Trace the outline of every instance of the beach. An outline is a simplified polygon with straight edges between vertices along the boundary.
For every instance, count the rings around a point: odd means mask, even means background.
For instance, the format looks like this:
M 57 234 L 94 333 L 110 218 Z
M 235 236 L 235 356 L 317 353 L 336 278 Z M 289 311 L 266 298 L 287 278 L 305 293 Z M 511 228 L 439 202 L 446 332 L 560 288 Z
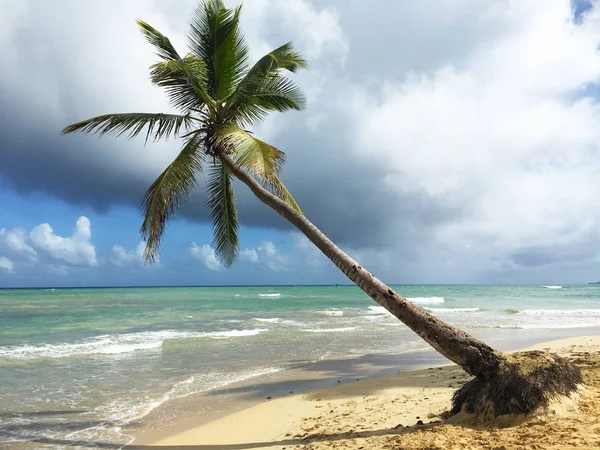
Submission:
M 179 431 L 171 435 L 156 436 L 154 440 L 134 442 L 131 448 L 258 449 L 302 449 L 306 450 L 345 449 L 498 449 L 510 450 L 525 449 L 591 449 L 600 447 L 600 336 L 585 336 L 536 344 L 532 349 L 555 352 L 570 359 L 582 369 L 585 386 L 581 391 L 577 409 L 558 417 L 549 414 L 533 418 L 518 426 L 503 428 L 480 428 L 448 423 L 442 418 L 448 410 L 454 390 L 468 380 L 468 375 L 455 365 L 448 365 L 360 380 L 302 393 L 285 395 L 264 400 L 255 406 L 225 416 L 205 424 Z
M 320 389 L 366 384 L 368 380 L 440 366 L 449 362 L 429 347 L 424 341 L 354 286 L 234 286 L 230 287 L 35 289 L 0 290 L 0 446 L 20 450 L 38 450 L 41 441 L 52 448 L 75 449 L 98 446 L 119 449 L 129 444 L 153 442 L 268 402 Z M 418 305 L 501 351 L 515 351 L 543 342 L 578 336 L 600 335 L 600 285 L 549 286 L 408 285 L 394 287 Z M 390 417 L 406 426 L 413 415 L 427 420 L 427 413 L 412 414 L 404 420 L 396 410 Z

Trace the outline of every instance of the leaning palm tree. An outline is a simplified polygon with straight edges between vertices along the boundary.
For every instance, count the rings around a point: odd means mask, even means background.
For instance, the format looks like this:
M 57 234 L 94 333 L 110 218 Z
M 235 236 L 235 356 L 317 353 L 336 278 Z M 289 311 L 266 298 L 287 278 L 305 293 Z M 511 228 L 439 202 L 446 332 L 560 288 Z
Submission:
M 307 68 L 307 63 L 289 42 L 268 53 L 252 66 L 248 64 L 248 47 L 239 27 L 240 7 L 228 10 L 220 0 L 204 0 L 192 15 L 189 33 L 189 53 L 181 56 L 167 38 L 146 22 L 137 21 L 144 37 L 154 48 L 160 61 L 151 66 L 150 77 L 152 83 L 164 89 L 177 114 L 149 113 L 123 113 L 102 115 L 65 127 L 64 134 L 74 132 L 108 134 L 132 138 L 144 133 L 146 141 L 178 137 L 184 140 L 179 154 L 148 189 L 141 204 L 145 215 L 140 231 L 146 242 L 145 258 L 150 262 L 155 261 L 166 225 L 198 183 L 201 173 L 206 173 L 209 210 L 214 232 L 213 248 L 221 262 L 229 268 L 238 254 L 238 223 L 232 179 L 236 178 L 249 187 L 257 198 L 282 216 L 305 235 L 351 280 L 370 297 L 403 322 L 441 354 L 475 377 L 455 394 L 453 411 L 459 412 L 464 406 L 469 412 L 485 411 L 493 416 L 511 413 L 527 413 L 546 403 L 553 395 L 571 393 L 581 380 L 579 371 L 563 359 L 545 354 L 528 355 L 545 361 L 533 377 L 523 371 L 517 357 L 504 355 L 463 331 L 443 322 L 395 292 L 341 250 L 306 218 L 278 176 L 285 159 L 284 152 L 257 138 L 248 128 L 263 120 L 271 111 L 303 110 L 306 100 L 296 84 L 284 76 L 284 72 Z

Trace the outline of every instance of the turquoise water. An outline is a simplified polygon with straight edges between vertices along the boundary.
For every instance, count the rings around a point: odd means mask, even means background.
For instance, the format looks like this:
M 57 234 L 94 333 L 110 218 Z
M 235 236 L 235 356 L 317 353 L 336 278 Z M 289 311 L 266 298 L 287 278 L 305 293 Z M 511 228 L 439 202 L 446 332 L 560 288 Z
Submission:
M 292 362 L 321 360 L 369 354 L 394 354 L 426 349 L 427 345 L 355 287 L 346 286 L 294 287 L 232 287 L 0 290 L 0 444 L 40 449 L 39 444 L 15 444 L 19 441 L 50 439 L 53 447 L 67 446 L 59 443 L 79 440 L 126 443 L 131 439 L 120 432 L 123 427 L 173 399 L 218 388 L 237 381 L 259 377 L 285 370 Z M 534 337 L 544 340 L 550 330 L 579 333 L 581 328 L 600 327 L 600 285 L 554 287 L 534 286 L 396 286 L 397 291 L 447 321 L 487 340 L 517 342 Z

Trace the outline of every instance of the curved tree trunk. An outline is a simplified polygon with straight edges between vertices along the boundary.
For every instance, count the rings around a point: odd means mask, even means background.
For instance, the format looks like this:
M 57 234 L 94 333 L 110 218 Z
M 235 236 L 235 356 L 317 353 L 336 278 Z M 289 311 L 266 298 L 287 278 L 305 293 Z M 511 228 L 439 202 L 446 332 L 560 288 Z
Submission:
M 339 248 L 303 215 L 264 188 L 249 174 L 238 166 L 226 155 L 219 154 L 220 158 L 237 178 L 249 187 L 258 199 L 273 209 L 297 228 L 312 242 L 352 281 L 374 300 L 399 319 L 445 357 L 459 365 L 467 372 L 480 378 L 488 379 L 495 374 L 503 358 L 501 354 L 463 331 L 451 326 L 418 307 L 394 291 L 362 267 Z

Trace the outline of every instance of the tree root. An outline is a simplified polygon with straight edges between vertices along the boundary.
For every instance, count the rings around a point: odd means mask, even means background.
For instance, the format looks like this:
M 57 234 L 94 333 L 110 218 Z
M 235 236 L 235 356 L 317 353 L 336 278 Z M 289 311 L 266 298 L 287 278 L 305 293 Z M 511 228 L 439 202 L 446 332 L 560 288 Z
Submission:
M 546 412 L 553 402 L 572 397 L 582 383 L 582 377 L 579 369 L 567 360 L 554 354 L 541 351 L 527 351 L 514 353 L 505 355 L 496 373 L 487 379 L 476 378 L 468 382 L 454 394 L 451 414 L 456 415 L 453 421 L 459 421 L 469 418 L 479 424 L 511 425 L 536 414 Z

